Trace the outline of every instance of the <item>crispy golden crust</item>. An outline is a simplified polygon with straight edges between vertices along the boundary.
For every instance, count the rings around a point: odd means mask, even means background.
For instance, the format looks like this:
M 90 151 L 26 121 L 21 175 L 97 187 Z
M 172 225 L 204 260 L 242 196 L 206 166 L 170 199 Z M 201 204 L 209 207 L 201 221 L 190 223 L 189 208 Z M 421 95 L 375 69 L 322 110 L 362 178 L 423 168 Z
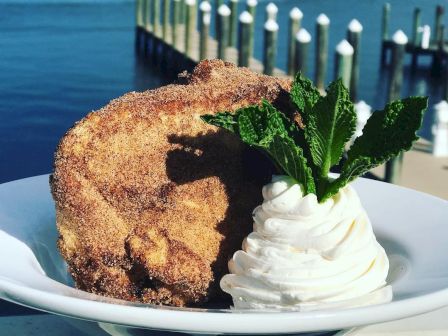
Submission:
M 56 203 L 57 226 L 60 234 L 58 245 L 79 288 L 94 293 L 129 300 L 181 306 L 198 304 L 218 294 L 218 280 L 227 269 L 226 262 L 233 252 L 240 247 L 242 239 L 252 228 L 251 212 L 260 200 L 260 182 L 245 174 L 242 156 L 245 149 L 235 136 L 206 125 L 199 118 L 200 114 L 232 111 L 246 105 L 259 103 L 262 98 L 286 104 L 285 97 L 290 85 L 288 81 L 260 75 L 218 60 L 200 62 L 192 74 L 183 78 L 184 84 L 176 84 L 141 93 L 133 92 L 113 101 L 101 110 L 91 113 L 69 130 L 60 142 L 55 155 L 55 168 L 51 180 L 52 193 Z

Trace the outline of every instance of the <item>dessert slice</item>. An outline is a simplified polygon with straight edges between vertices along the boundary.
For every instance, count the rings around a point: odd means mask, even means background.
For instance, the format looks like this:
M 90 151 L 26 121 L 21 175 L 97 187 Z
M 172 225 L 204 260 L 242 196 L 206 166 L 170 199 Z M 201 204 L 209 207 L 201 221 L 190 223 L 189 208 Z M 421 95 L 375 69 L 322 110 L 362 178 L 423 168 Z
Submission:
M 258 191 L 263 182 L 245 174 L 243 155 L 246 149 L 235 136 L 205 124 L 200 119 L 200 115 L 225 110 L 234 111 L 245 106 L 257 104 L 266 99 L 277 106 L 287 106 L 290 81 L 256 74 L 248 70 L 217 60 L 200 62 L 191 75 L 182 76 L 180 83 L 141 93 L 129 93 L 87 116 L 66 133 L 57 148 L 51 185 L 56 207 L 56 218 L 59 235 L 58 245 L 78 288 L 102 295 L 128 300 L 180 306 L 198 304 L 220 294 L 218 283 L 225 271 L 227 262 L 242 240 L 251 230 L 251 211 L 261 199 Z
M 261 104 L 240 109 L 234 113 L 228 112 L 202 116 L 203 120 L 240 136 L 243 142 L 266 153 L 284 176 L 274 176 L 271 183 L 262 188 L 264 202 L 253 211 L 254 229 L 243 242 L 243 249 L 235 253 L 229 264 L 230 273 L 221 279 L 221 289 L 232 295 L 235 308 L 248 309 L 289 309 L 300 310 L 359 305 L 382 302 L 392 299 L 391 287 L 385 287 L 389 265 L 386 253 L 375 238 L 370 221 L 355 191 L 349 184 L 354 179 L 411 147 L 422 121 L 423 113 L 427 106 L 427 98 L 413 97 L 390 103 L 381 111 L 376 111 L 368 121 L 361 136 L 354 142 L 341 166 L 340 176 L 333 178 L 329 175 L 331 168 L 340 163 L 346 143 L 351 139 L 356 127 L 356 114 L 348 92 L 339 80 L 329 85 L 325 96 L 321 96 L 312 83 L 298 74 L 291 90 L 291 98 L 302 118 L 305 127 L 301 128 L 286 115 L 266 101 Z

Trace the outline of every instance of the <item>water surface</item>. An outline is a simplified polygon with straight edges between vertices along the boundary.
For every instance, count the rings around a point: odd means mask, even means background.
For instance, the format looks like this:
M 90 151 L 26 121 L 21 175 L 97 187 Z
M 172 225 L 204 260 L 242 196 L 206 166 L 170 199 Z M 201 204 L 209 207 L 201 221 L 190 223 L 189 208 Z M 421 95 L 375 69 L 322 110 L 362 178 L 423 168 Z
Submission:
M 143 60 L 136 58 L 134 52 L 134 2 L 125 0 L 63 0 L 21 0 L 12 1 L 0 0 L 0 182 L 51 172 L 54 150 L 61 136 L 78 120 L 91 111 L 98 109 L 112 99 L 132 90 L 140 91 L 162 85 L 169 79 Z M 364 26 L 361 57 L 361 76 L 359 96 L 375 108 L 381 108 L 385 101 L 385 75 L 379 70 L 380 25 L 382 1 L 364 0 L 337 1 L 333 0 L 284 0 L 278 2 L 280 30 L 278 66 L 285 68 L 286 60 L 286 25 L 289 9 L 298 5 L 304 13 L 303 25 L 314 35 L 314 21 L 319 13 L 324 12 L 331 18 L 329 70 L 327 80 L 332 80 L 334 47 L 344 37 L 347 24 L 353 18 L 358 18 Z M 424 23 L 433 24 L 434 7 L 438 2 L 447 5 L 448 1 L 422 0 L 400 1 L 391 1 L 392 7 L 391 32 L 401 27 L 410 35 L 412 13 L 414 5 L 420 5 L 423 9 L 422 18 Z M 441 93 L 441 82 L 429 76 L 429 67 L 424 67 L 412 77 L 406 71 L 403 95 L 418 94 L 430 95 L 432 103 L 439 101 Z M 263 23 L 265 1 L 260 1 L 256 23 L 258 32 Z M 422 135 L 430 137 L 429 131 L 432 120 L 432 109 L 426 117 Z M 256 57 L 261 58 L 262 34 L 256 34 Z M 430 59 L 421 63 L 429 64 Z

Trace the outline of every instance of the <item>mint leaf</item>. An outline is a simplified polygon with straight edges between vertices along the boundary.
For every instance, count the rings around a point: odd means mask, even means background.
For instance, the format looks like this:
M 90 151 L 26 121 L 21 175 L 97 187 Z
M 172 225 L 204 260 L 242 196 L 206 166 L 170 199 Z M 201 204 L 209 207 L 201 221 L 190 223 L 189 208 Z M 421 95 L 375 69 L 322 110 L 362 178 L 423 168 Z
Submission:
M 326 96 L 320 98 L 313 107 L 312 113 L 306 117 L 307 123 L 305 129 L 305 137 L 309 145 L 314 164 L 318 167 L 318 176 L 326 180 L 331 167 L 339 162 L 343 152 L 345 144 L 352 136 L 356 127 L 356 115 L 353 104 L 350 99 L 348 90 L 344 87 L 341 80 L 334 82 L 328 87 Z
M 201 118 L 205 122 L 215 126 L 221 127 L 235 133 L 238 131 L 235 129 L 237 123 L 234 119 L 234 117 L 231 113 L 227 112 L 222 112 L 214 115 L 202 115 Z
M 303 141 L 299 137 L 297 142 L 304 148 L 305 153 L 309 161 L 313 161 L 310 165 L 313 169 L 313 174 L 320 187 L 318 190 L 325 189 L 328 174 L 332 166 L 338 163 L 341 158 L 345 144 L 351 137 L 355 130 L 356 126 L 356 114 L 347 89 L 343 85 L 341 80 L 334 82 L 328 87 L 326 97 L 321 97 L 318 90 L 309 79 L 305 78 L 299 73 L 295 78 L 291 91 L 291 98 L 297 108 L 301 113 L 305 125 L 304 132 L 304 136 L 307 146 L 304 146 Z
M 308 116 L 311 114 L 311 109 L 320 98 L 320 94 L 318 90 L 312 83 L 309 79 L 306 78 L 299 72 L 296 76 L 290 92 L 291 99 L 301 113 L 302 118 L 304 119 L 305 125 L 307 125 Z
M 311 168 L 307 166 L 307 161 L 301 148 L 295 145 L 294 141 L 288 137 L 283 137 L 279 135 L 275 135 L 270 143 L 262 147 L 275 161 L 283 170 L 288 175 L 292 177 L 297 181 L 302 184 L 305 194 L 316 193 L 316 190 Z
M 309 117 L 313 112 L 313 107 L 321 96 L 318 90 L 309 79 L 305 77 L 300 72 L 295 76 L 290 95 L 291 100 L 299 112 L 305 127 L 305 132 L 295 132 L 293 137 L 296 143 L 303 149 L 305 157 L 307 158 L 308 164 L 311 168 L 316 182 L 318 178 L 316 166 L 314 165 L 313 160 L 308 143 L 309 143 L 306 139 L 311 135 L 307 132 L 306 125 L 308 125 Z
M 287 131 L 285 126 L 281 117 L 281 113 L 274 108 L 269 102 L 263 101 L 261 106 L 251 106 L 237 111 L 236 113 L 239 130 L 239 133 L 243 141 L 249 144 L 256 144 L 269 143 L 275 134 L 281 134 L 287 136 Z
M 356 139 L 353 145 L 348 152 L 348 158 L 342 168 L 340 176 L 334 181 L 330 183 L 322 196 L 321 201 L 324 201 L 333 195 L 337 193 L 339 189 L 359 176 L 373 168 L 384 163 L 397 155 L 401 152 L 409 150 L 414 142 L 418 139 L 416 132 L 420 127 L 422 122 L 424 112 L 428 105 L 428 97 L 410 97 L 387 104 L 384 110 L 374 112 L 364 128 L 362 136 Z
M 296 179 L 303 186 L 305 193 L 315 193 L 315 185 L 312 174 L 312 170 L 308 167 L 306 159 L 301 148 L 296 146 L 292 136 L 293 132 L 297 131 L 296 127 L 283 113 L 279 111 L 267 101 L 264 100 L 260 106 L 251 106 L 237 110 L 233 115 L 229 113 L 222 113 L 215 115 L 207 115 L 200 117 L 207 123 L 227 129 L 239 135 L 243 142 L 266 152 L 277 165 L 286 174 Z

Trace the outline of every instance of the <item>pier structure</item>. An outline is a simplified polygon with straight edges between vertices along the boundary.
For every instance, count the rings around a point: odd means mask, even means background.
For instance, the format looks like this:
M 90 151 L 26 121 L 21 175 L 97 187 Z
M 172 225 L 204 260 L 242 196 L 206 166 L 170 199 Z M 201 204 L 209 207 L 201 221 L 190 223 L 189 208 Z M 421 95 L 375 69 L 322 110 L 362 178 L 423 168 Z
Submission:
M 299 71 L 309 75 L 312 71 L 310 61 L 310 46 L 313 42 L 316 51 L 315 68 L 316 82 L 321 92 L 324 93 L 329 57 L 329 45 L 328 40 L 330 20 L 323 12 L 316 18 L 315 25 L 316 37 L 314 41 L 310 33 L 302 25 L 303 12 L 296 6 L 290 10 L 287 27 L 280 27 L 277 21 L 278 8 L 272 1 L 264 7 L 265 19 L 262 32 L 255 32 L 255 15 L 258 5 L 257 0 L 246 0 L 245 10 L 240 13 L 235 13 L 238 9 L 237 2 L 243 0 L 216 1 L 212 2 L 192 0 L 136 0 L 136 48 L 138 52 L 162 68 L 166 73 L 174 75 L 185 70 L 190 70 L 202 59 L 219 58 L 251 69 L 256 72 L 283 77 L 291 77 Z M 357 90 L 359 73 L 360 45 L 362 26 L 356 19 L 347 28 L 347 43 L 353 44 L 353 56 L 344 57 L 340 69 L 334 74 L 335 78 L 343 73 L 345 78 L 350 78 L 345 82 L 355 98 Z M 287 70 L 279 69 L 276 65 L 278 58 L 278 35 L 286 31 L 288 35 Z M 254 58 L 254 36 L 259 33 L 263 35 L 262 61 Z M 210 27 L 211 17 L 215 17 L 215 26 Z
M 148 4 L 156 2 L 161 0 L 136 0 L 136 50 L 166 71 L 174 75 L 186 70 L 190 72 L 200 60 L 218 58 L 247 67 L 256 72 L 270 74 L 280 77 L 287 76 L 286 71 L 281 70 L 275 66 L 276 60 L 278 23 L 276 21 L 276 6 L 272 3 L 266 12 L 268 17 L 264 26 L 265 46 L 264 44 L 265 55 L 262 62 L 253 57 L 253 27 L 254 19 L 249 10 L 254 13 L 257 3 L 253 0 L 249 0 L 247 4 L 248 10 L 237 16 L 235 20 L 230 7 L 223 3 L 213 13 L 212 4 L 207 1 L 203 1 L 197 4 L 195 0 L 172 0 L 172 19 L 164 21 L 162 30 L 153 30 L 154 17 Z M 210 25 L 211 17 L 214 13 L 216 18 L 216 37 L 211 36 Z M 181 12 L 179 8 L 182 1 L 186 3 L 185 17 L 180 19 Z M 199 24 L 195 18 L 199 16 Z M 159 32 L 164 30 L 165 34 Z M 199 25 L 199 30 L 195 28 Z
M 432 75 L 439 77 L 444 75 L 443 67 L 448 68 L 448 41 L 446 35 L 446 28 L 443 22 L 443 18 L 445 10 L 442 5 L 437 5 L 435 12 L 435 18 L 433 28 L 428 24 L 422 25 L 421 16 L 421 8 L 414 8 L 411 37 L 407 42 L 405 46 L 405 53 L 411 55 L 411 70 L 415 71 L 418 66 L 418 58 L 429 55 L 432 59 Z M 384 66 L 392 62 L 392 51 L 394 47 L 394 43 L 389 34 L 389 25 L 392 9 L 390 3 L 385 3 L 383 7 L 381 37 L 381 65 Z
M 315 52 L 314 66 L 315 83 L 324 95 L 325 81 L 329 56 L 328 38 L 330 26 L 330 18 L 323 13 L 316 18 L 313 38 L 307 29 L 302 24 L 303 14 L 298 7 L 291 8 L 287 27 L 281 27 L 277 21 L 278 7 L 273 3 L 267 4 L 264 10 L 265 14 L 262 32 L 255 32 L 255 15 L 258 5 L 257 0 L 247 0 L 244 11 L 235 13 L 238 9 L 237 3 L 244 0 L 229 0 L 227 4 L 222 0 L 217 0 L 213 2 L 192 0 L 136 0 L 136 49 L 138 53 L 155 64 L 167 74 L 175 75 L 186 70 L 190 71 L 203 59 L 219 58 L 249 68 L 255 72 L 290 78 L 299 71 L 309 76 L 312 72 L 310 65 L 309 45 L 314 44 Z M 421 26 L 421 10 L 417 8 L 413 16 L 413 30 L 410 40 L 402 30 L 396 31 L 393 35 L 389 35 L 389 23 L 391 15 L 391 6 L 387 2 L 383 8 L 381 37 L 382 41 L 381 64 L 389 67 L 387 102 L 400 98 L 406 54 L 412 54 L 412 69 L 418 65 L 418 56 L 430 54 L 433 58 L 433 68 L 445 79 L 443 101 L 448 101 L 448 43 L 445 39 L 445 29 L 442 22 L 444 11 L 442 6 L 437 6 L 434 33 L 432 39 L 429 25 Z M 335 48 L 333 58 L 335 64 L 334 79 L 342 78 L 345 86 L 349 89 L 352 100 L 357 104 L 357 111 L 367 122 L 367 113 L 362 110 L 370 111 L 359 98 L 357 92 L 360 75 L 359 71 L 360 57 L 362 53 L 361 42 L 363 27 L 358 20 L 354 19 L 347 25 L 347 34 Z M 400 183 L 403 167 L 403 155 L 387 163 L 381 178 L 389 182 Z M 288 34 L 287 57 L 287 70 L 277 68 L 277 43 L 278 35 L 283 33 Z M 438 143 L 444 144 L 445 130 L 445 116 L 448 112 L 438 112 L 441 117 L 437 119 Z M 254 34 L 261 34 L 263 39 L 262 61 L 254 58 Z M 440 158 L 428 159 L 432 154 L 424 155 L 427 162 L 436 160 L 440 163 Z M 413 157 L 414 150 L 406 154 L 407 158 Z M 211 27 L 211 17 L 215 17 L 215 26 Z M 443 156 L 444 150 L 437 150 L 438 156 Z M 447 108 L 448 104 L 440 104 L 442 109 Z M 425 153 L 432 152 L 426 146 Z

